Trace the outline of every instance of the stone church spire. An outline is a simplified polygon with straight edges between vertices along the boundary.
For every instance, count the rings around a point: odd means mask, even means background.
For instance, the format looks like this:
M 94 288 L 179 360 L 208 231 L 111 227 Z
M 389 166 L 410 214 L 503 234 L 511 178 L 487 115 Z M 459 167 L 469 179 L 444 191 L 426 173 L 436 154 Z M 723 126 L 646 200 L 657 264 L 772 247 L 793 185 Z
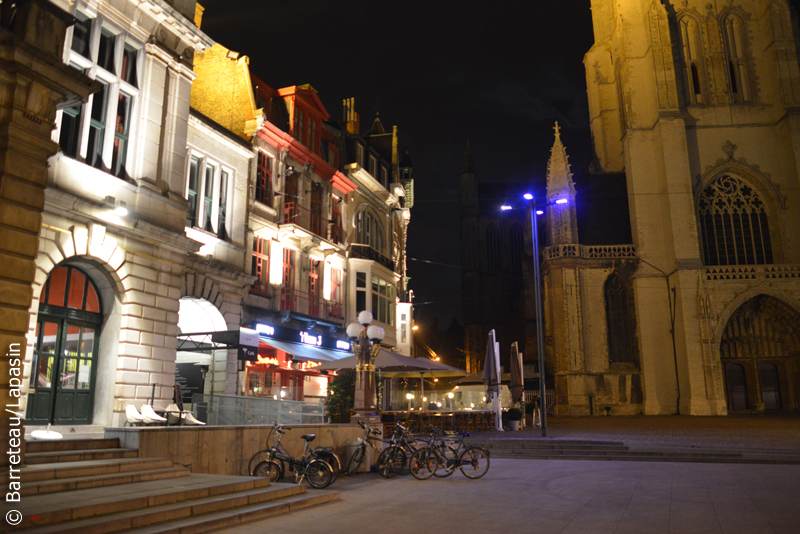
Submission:
M 547 169 L 547 207 L 548 229 L 548 245 L 574 244 L 578 242 L 577 222 L 575 208 L 575 199 L 576 193 L 566 150 L 560 138 L 560 127 L 556 121 L 554 129 L 555 139 Z

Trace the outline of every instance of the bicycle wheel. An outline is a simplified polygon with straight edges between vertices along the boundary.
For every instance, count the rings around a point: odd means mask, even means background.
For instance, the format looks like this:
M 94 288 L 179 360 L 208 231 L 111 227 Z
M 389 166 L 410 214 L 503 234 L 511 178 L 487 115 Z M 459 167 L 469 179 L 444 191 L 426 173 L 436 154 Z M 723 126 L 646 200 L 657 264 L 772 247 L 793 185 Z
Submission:
M 319 489 L 325 488 L 333 482 L 333 473 L 329 464 L 321 460 L 312 460 L 305 468 L 305 476 L 310 486 Z
M 283 471 L 279 463 L 273 460 L 260 462 L 255 468 L 252 474 L 255 476 L 268 478 L 271 483 L 278 481 L 283 477 Z
M 420 480 L 425 480 L 432 477 L 438 466 L 438 458 L 435 452 L 430 449 L 427 448 L 416 451 L 412 456 L 409 463 L 409 470 L 414 477 Z
M 457 450 L 451 446 L 446 446 L 439 450 L 442 454 L 443 458 L 440 459 L 440 462 L 434 474 L 438 478 L 446 478 L 453 474 L 457 466 Z
M 479 447 L 472 447 L 463 452 L 460 457 L 460 469 L 465 476 L 472 479 L 476 479 L 480 478 L 488 471 L 490 464 L 489 452 Z
M 255 476 L 254 473 L 256 466 L 261 463 L 269 460 L 270 452 L 269 450 L 261 450 L 252 455 L 249 461 L 248 466 L 248 472 L 251 476 Z
M 392 459 L 391 468 L 395 474 L 404 475 L 408 474 L 406 467 L 409 462 L 410 457 L 415 451 L 406 449 L 401 446 L 398 446 L 395 454 Z
M 347 472 L 348 476 L 352 476 L 360 467 L 362 462 L 365 455 L 365 446 L 362 445 L 355 451 L 348 464 Z
M 393 455 L 395 452 L 396 446 L 393 445 L 388 448 L 384 449 L 379 455 L 377 459 L 376 466 L 377 471 L 383 478 L 391 478 L 398 474 L 394 472 L 391 464 Z
M 333 478 L 332 482 L 335 482 L 341 471 L 341 463 L 338 455 L 327 449 L 317 449 L 312 451 L 308 458 L 310 461 L 318 459 L 327 463 L 331 468 L 333 474 Z

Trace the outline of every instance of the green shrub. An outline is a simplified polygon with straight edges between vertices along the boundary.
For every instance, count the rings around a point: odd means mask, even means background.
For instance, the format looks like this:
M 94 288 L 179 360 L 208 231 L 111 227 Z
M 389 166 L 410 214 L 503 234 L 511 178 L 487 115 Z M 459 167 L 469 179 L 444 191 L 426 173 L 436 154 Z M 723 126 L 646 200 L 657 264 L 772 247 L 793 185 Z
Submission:
M 516 408 L 511 408 L 507 410 L 507 419 L 510 421 L 520 421 L 522 418 L 522 412 L 520 409 Z

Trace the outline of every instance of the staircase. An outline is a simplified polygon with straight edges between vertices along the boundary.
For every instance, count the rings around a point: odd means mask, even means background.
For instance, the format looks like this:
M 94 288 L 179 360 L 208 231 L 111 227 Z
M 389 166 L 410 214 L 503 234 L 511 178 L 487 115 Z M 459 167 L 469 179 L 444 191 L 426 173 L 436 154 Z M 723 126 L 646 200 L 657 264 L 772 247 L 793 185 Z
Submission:
M 23 515 L 22 523 L 13 528 L 14 532 L 99 534 L 108 533 L 158 533 L 163 532 L 198 533 L 258 520 L 339 499 L 338 491 L 314 490 L 307 494 L 305 485 L 285 484 L 270 484 L 267 479 L 250 477 L 200 474 L 192 474 L 188 468 L 174 465 L 169 460 L 154 458 L 140 458 L 136 450 L 120 448 L 119 439 L 27 441 L 26 466 L 21 469 L 21 501 L 15 508 Z M 10 527 L 3 523 L 0 532 L 6 532 Z M 7 488 L 8 475 L 4 475 L 3 482 Z
M 525 459 L 566 460 L 656 461 L 661 462 L 699 462 L 765 464 L 800 464 L 800 451 L 764 449 L 652 446 L 628 444 L 616 442 L 505 438 L 507 439 L 495 439 L 482 437 L 469 440 L 471 444 L 478 444 L 491 451 L 491 457 Z

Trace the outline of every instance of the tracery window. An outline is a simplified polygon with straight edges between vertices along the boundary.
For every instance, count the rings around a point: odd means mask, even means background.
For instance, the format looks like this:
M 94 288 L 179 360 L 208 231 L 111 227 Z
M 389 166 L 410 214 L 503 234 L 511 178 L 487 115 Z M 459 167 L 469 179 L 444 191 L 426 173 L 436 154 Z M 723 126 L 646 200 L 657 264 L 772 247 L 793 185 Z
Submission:
M 726 175 L 717 179 L 706 187 L 700 195 L 698 205 L 698 215 L 704 262 L 705 265 L 737 265 L 772 264 L 773 258 L 766 205 L 758 191 L 736 177 Z
M 489 271 L 500 271 L 501 261 L 501 248 L 498 227 L 493 224 L 489 224 L 486 229 L 487 266 Z
M 682 58 L 684 69 L 684 74 L 686 81 L 686 90 L 688 102 L 692 104 L 701 104 L 706 103 L 705 90 L 705 74 L 703 62 L 703 56 L 699 29 L 695 20 L 690 17 L 684 17 L 679 21 L 681 38 L 682 52 Z
M 604 290 L 605 295 L 607 330 L 609 354 L 609 363 L 633 363 L 635 350 L 634 323 L 630 303 L 630 289 L 619 274 L 614 273 L 607 279 Z

